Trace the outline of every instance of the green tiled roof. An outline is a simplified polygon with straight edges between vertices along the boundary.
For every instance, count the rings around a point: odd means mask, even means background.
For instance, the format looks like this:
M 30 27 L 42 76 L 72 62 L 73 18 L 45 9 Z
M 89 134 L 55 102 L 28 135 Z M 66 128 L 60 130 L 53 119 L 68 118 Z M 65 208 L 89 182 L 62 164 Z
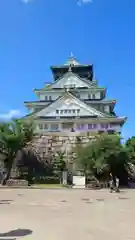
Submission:
M 47 91 L 47 89 L 52 89 L 51 85 L 52 87 L 52 84 L 48 84 L 44 87 Z

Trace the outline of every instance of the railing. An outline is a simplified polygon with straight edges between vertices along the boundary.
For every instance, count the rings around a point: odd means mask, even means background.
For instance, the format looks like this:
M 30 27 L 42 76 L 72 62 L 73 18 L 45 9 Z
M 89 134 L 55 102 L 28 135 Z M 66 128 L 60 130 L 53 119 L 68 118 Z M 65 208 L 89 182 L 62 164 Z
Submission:
M 121 132 L 121 127 L 117 126 L 118 127 L 109 128 L 105 129 L 107 128 L 97 128 L 93 129 L 83 128 L 85 129 L 77 128 L 66 128 L 68 129 L 64 128 L 52 129 L 51 128 L 45 129 L 40 129 L 37 131 L 42 132 L 81 132 L 81 133 L 85 132 L 83 133 L 88 132 L 93 132 L 93 133 L 95 132 L 96 133 L 104 131 L 103 132 L 113 131 L 117 132 Z

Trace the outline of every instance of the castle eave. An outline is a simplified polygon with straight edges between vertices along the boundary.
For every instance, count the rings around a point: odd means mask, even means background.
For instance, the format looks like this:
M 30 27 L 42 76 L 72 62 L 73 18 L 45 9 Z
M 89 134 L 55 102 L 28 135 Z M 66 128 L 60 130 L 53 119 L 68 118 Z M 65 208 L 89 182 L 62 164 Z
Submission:
M 53 65 L 50 67 L 52 70 L 56 70 L 56 72 L 58 68 L 58 70 L 61 69 L 69 69 L 69 65 L 64 64 L 66 65 L 62 65 L 56 66 L 58 65 Z M 76 64 L 78 65 L 74 65 L 72 66 L 73 70 L 75 68 L 92 68 L 93 66 L 93 64 Z
M 40 93 L 46 92 L 46 91 L 51 93 L 52 92 L 56 92 L 57 91 L 61 92 L 65 92 L 65 89 L 63 88 L 46 88 L 36 89 L 36 88 L 33 90 L 34 92 L 39 94 Z M 84 92 L 89 92 L 87 91 L 92 92 L 100 92 L 98 91 L 102 92 L 106 92 L 106 88 L 102 87 L 104 88 L 100 88 L 93 86 L 94 87 L 86 88 L 77 88 L 75 89 L 80 90 Z M 72 91 L 72 88 L 71 89 Z
M 75 116 L 70 117 L 66 116 L 68 117 L 51 117 L 42 116 L 38 117 L 35 117 L 34 120 L 38 122 L 38 121 L 42 121 L 57 122 L 81 122 L 81 124 L 83 120 L 83 123 L 95 123 L 93 124 L 100 123 L 114 123 L 118 124 L 117 123 L 121 125 L 121 126 L 125 123 L 127 118 L 125 117 L 118 117 L 120 118 L 114 117 L 107 117 L 109 118 L 105 117 L 104 118 L 102 117 L 100 118 L 96 116 L 90 117 L 92 116 L 78 117 L 73 117 Z
M 38 106 L 39 104 L 39 106 L 43 105 L 44 106 L 45 105 L 46 107 L 46 104 L 49 104 L 53 102 L 53 100 L 42 100 L 38 101 L 30 101 L 26 102 L 28 101 L 24 102 L 25 107 L 26 106 L 34 106 L 32 105 L 36 106 L 34 105 Z
M 84 99 L 85 102 L 88 103 L 94 104 L 95 103 L 107 104 L 111 105 L 115 105 L 116 104 L 116 100 L 109 100 L 101 99 L 103 100 L 97 99 L 93 99 L 95 100 L 89 99 Z

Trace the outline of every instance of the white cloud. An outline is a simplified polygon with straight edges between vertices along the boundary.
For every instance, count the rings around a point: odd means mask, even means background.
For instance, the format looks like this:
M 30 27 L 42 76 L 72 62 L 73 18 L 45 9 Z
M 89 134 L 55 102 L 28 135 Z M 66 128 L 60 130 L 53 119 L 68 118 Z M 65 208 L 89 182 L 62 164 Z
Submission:
M 94 1 L 92 0 L 77 0 L 77 4 L 80 6 L 82 6 L 84 4 L 92 3 Z M 20 0 L 25 4 L 27 4 L 33 1 L 34 0 Z
M 0 119 L 3 120 L 9 120 L 13 118 L 17 118 L 21 116 L 22 116 L 22 114 L 20 110 L 10 110 L 9 112 L 5 113 L 0 113 Z
M 92 3 L 94 1 L 92 0 L 78 0 L 77 4 L 80 6 L 82 6 L 84 4 Z
M 21 0 L 22 2 L 26 4 L 32 1 L 33 0 Z

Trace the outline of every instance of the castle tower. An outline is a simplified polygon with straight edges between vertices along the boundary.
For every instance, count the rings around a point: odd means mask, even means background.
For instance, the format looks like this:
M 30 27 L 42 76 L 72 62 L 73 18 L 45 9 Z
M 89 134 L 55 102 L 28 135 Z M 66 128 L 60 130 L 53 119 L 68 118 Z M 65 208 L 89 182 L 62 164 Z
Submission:
M 103 132 L 114 133 L 116 132 L 121 133 L 121 129 L 123 125 L 126 120 L 126 117 L 119 117 L 115 114 L 114 109 L 116 102 L 115 100 L 110 100 L 106 99 L 106 89 L 103 87 L 99 87 L 97 81 L 93 77 L 93 66 L 89 64 L 88 65 L 80 64 L 75 57 L 71 54 L 67 61 L 64 65 L 60 66 L 51 66 L 51 70 L 53 75 L 53 81 L 51 84 L 47 85 L 40 89 L 34 89 L 34 92 L 37 96 L 39 100 L 30 102 L 31 101 L 25 102 L 25 106 L 30 110 L 30 114 L 24 117 L 27 118 L 33 117 L 36 124 L 36 130 L 38 133 L 53 132 L 53 131 L 58 132 Z

